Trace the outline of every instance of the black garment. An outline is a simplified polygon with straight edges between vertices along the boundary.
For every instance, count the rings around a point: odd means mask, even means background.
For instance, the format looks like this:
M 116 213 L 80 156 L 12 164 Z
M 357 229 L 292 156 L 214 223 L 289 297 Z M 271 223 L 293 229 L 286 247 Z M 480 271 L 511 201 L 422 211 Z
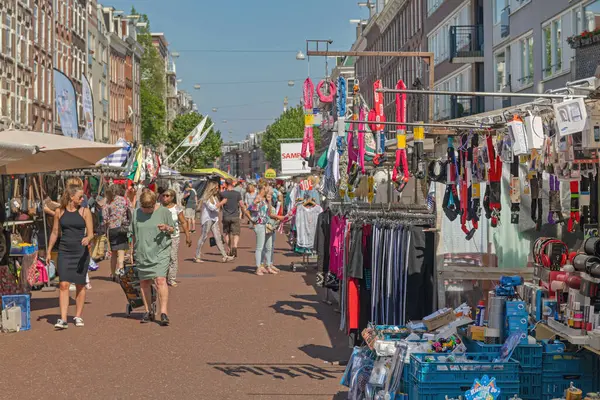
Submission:
M 58 250 L 58 263 L 57 267 L 59 272 L 60 282 L 64 281 L 80 285 L 86 285 L 86 275 L 90 260 L 90 254 L 87 246 L 83 246 L 81 242 L 85 236 L 86 230 L 85 220 L 82 216 L 82 211 L 78 210 L 71 212 L 64 210 L 59 222 L 62 235 Z
M 406 320 L 420 320 L 425 316 L 431 314 L 436 308 L 436 297 L 434 283 L 434 266 L 435 262 L 434 249 L 435 242 L 433 233 L 428 232 L 424 232 L 422 227 L 410 227 L 411 238 L 408 248 L 409 253 L 408 264 L 408 276 L 406 288 Z
M 239 203 L 242 199 L 242 197 L 240 193 L 234 190 L 220 192 L 223 199 L 227 199 L 227 201 L 222 208 L 223 220 L 232 220 L 239 217 L 240 210 Z
M 125 231 L 124 233 L 120 227 L 119 228 L 109 229 L 109 237 L 110 247 L 111 251 L 124 250 L 129 250 L 128 235 Z
M 347 276 L 352 278 L 363 279 L 363 223 L 359 221 L 353 223 L 351 228 L 350 249 Z
M 329 251 L 331 224 L 331 219 L 332 215 L 331 211 L 328 209 L 319 214 L 317 222 L 317 227 L 314 244 L 314 249 L 318 256 L 317 263 L 318 272 L 325 276 L 329 270 L 330 255 Z

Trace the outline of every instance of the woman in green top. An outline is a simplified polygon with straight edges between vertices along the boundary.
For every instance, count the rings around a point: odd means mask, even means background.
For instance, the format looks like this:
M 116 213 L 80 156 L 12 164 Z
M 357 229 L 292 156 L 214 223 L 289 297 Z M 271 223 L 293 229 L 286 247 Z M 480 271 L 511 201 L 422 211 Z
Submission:
M 167 315 L 168 293 L 168 287 L 166 279 L 170 260 L 171 242 L 171 235 L 175 230 L 175 224 L 169 210 L 161 206 L 156 208 L 157 195 L 148 189 L 140 195 L 140 208 L 135 211 L 132 219 L 131 228 L 134 244 L 134 257 L 137 267 L 145 310 L 145 313 L 141 322 L 146 323 L 154 319 L 154 315 L 150 315 L 151 291 L 151 286 L 153 279 L 157 287 L 161 316 L 160 323 L 163 327 L 169 325 L 169 319 Z

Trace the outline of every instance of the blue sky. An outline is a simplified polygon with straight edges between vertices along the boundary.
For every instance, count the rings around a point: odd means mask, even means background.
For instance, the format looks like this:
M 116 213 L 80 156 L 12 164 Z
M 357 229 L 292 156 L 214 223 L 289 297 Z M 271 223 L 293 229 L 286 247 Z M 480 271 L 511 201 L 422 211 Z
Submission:
M 297 105 L 302 94 L 302 81 L 307 76 L 307 61 L 295 61 L 295 52 L 300 49 L 305 50 L 305 39 L 333 39 L 332 50 L 348 50 L 355 39 L 355 27 L 348 20 L 368 17 L 367 9 L 356 6 L 358 0 L 213 0 L 107 0 L 102 4 L 129 12 L 132 4 L 150 17 L 152 31 L 165 33 L 171 49 L 180 53 L 180 57 L 177 61 L 177 76 L 183 80 L 178 87 L 192 93 L 201 113 L 209 113 L 225 139 L 241 140 L 249 133 L 263 130 L 270 121 L 282 112 L 284 96 L 288 96 L 291 105 Z M 310 64 L 313 81 L 324 76 L 325 69 L 324 58 L 312 58 Z M 195 52 L 189 50 L 220 50 L 252 49 L 267 50 L 290 50 L 290 52 L 256 53 Z M 270 83 L 237 85 L 231 84 L 213 84 L 239 81 L 283 81 Z M 220 108 L 216 113 L 212 112 L 213 107 L 238 105 L 253 104 L 252 106 Z M 291 79 L 302 79 L 289 88 L 286 82 Z M 200 90 L 193 89 L 196 82 L 202 85 Z M 330 58 L 330 65 L 335 61 Z

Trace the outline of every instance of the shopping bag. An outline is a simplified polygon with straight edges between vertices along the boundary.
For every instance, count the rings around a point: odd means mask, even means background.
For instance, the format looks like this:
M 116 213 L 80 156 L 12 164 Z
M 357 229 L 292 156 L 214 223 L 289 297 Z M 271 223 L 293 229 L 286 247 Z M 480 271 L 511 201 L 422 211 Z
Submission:
M 94 260 L 101 260 L 105 258 L 107 250 L 108 244 L 106 235 L 97 235 L 92 239 L 91 248 L 92 249 L 91 254 L 91 258 Z

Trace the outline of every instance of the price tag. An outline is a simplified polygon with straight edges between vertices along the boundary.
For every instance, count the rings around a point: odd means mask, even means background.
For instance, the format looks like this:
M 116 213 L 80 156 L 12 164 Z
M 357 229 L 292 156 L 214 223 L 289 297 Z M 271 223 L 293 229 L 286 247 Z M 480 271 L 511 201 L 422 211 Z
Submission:
M 314 120 L 314 115 L 312 114 L 305 114 L 305 126 L 313 126 Z

